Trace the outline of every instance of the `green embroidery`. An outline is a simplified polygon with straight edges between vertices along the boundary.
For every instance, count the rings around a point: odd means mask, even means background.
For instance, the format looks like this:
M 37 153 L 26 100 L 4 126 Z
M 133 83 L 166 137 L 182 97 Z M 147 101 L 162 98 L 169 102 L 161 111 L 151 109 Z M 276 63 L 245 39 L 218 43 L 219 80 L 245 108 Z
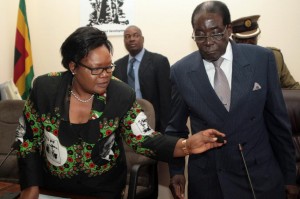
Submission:
M 55 166 L 49 163 L 47 163 L 48 169 L 50 170 L 51 174 L 60 178 L 70 178 L 73 176 L 78 175 L 79 171 L 86 173 L 89 177 L 96 176 L 100 175 L 110 170 L 116 163 L 116 161 L 120 154 L 120 150 L 118 149 L 114 151 L 114 155 L 110 161 L 106 164 L 99 166 L 94 163 L 91 158 L 92 150 L 94 146 L 93 144 L 89 144 L 84 142 L 77 144 L 67 148 L 69 149 L 67 151 L 68 155 L 67 162 L 62 166 Z
M 23 143 L 20 145 L 20 149 L 18 155 L 19 157 L 23 157 L 23 158 L 30 153 L 36 152 L 36 151 L 40 149 L 41 137 L 41 135 L 43 131 L 40 124 L 40 120 L 39 116 L 37 112 L 33 106 L 33 103 L 29 100 L 25 102 L 24 113 L 25 118 L 23 119 L 27 120 L 30 125 L 32 131 L 33 137 L 32 139 L 24 139 Z
M 97 99 L 103 101 L 105 105 L 106 103 L 106 94 L 105 93 L 102 95 L 96 95 Z
M 119 124 L 119 118 L 115 118 L 114 120 L 112 119 L 108 121 L 107 122 L 107 118 L 103 118 L 103 121 L 100 121 L 100 130 L 101 136 L 102 138 L 106 137 L 110 135 L 118 128 Z
M 121 129 L 121 133 L 126 143 L 138 153 L 146 156 L 149 157 L 155 156 L 155 152 L 147 148 L 142 148 L 142 144 L 145 140 L 161 135 L 160 133 L 155 131 L 150 135 L 134 135 L 131 129 L 131 125 L 135 120 L 137 116 L 142 110 L 140 106 L 137 102 L 135 102 L 130 110 L 120 123 Z
M 92 110 L 90 114 L 90 119 L 95 119 L 100 118 L 103 113 L 104 112 L 95 111 L 97 110 Z
M 71 177 L 79 174 L 79 172 L 83 172 L 90 176 L 98 176 L 110 170 L 115 166 L 117 160 L 120 155 L 120 148 L 116 142 L 114 143 L 113 150 L 113 155 L 109 161 L 103 165 L 98 165 L 93 162 L 91 155 L 95 144 L 86 143 L 82 141 L 66 148 L 68 157 L 65 163 L 61 166 L 55 166 L 48 162 L 45 152 L 43 155 L 44 160 L 51 174 L 60 178 L 71 178 Z M 58 131 L 61 117 L 59 111 L 55 111 L 56 115 L 44 114 L 40 116 L 34 108 L 33 104 L 29 99 L 25 105 L 25 109 L 24 111 L 26 119 L 32 130 L 33 135 L 32 139 L 25 139 L 20 148 L 20 152 L 18 155 L 25 158 L 30 153 L 34 153 L 41 150 L 41 144 L 44 137 L 44 130 L 52 134 L 57 137 L 59 133 Z M 127 143 L 139 153 L 150 157 L 156 154 L 151 150 L 143 147 L 142 144 L 144 141 L 160 134 L 156 132 L 150 135 L 133 135 L 130 125 L 133 123 L 137 116 L 141 112 L 141 108 L 136 102 L 134 105 L 121 121 L 119 118 L 109 119 L 104 118 L 103 120 L 99 122 L 99 140 L 103 139 L 120 129 L 120 132 Z M 95 110 L 92 110 L 90 115 L 91 119 L 96 119 L 101 117 L 103 113 Z M 97 96 L 97 99 L 103 100 L 105 103 L 106 97 L 104 96 Z M 59 73 L 54 75 L 61 75 Z
M 62 72 L 52 72 L 47 74 L 49 76 L 61 76 L 62 74 Z
M 58 132 L 60 117 L 58 116 L 53 116 L 51 117 L 49 113 L 48 115 L 42 114 L 41 119 L 42 123 L 43 121 L 44 130 L 45 128 L 47 132 L 51 133 L 57 137 L 58 136 Z

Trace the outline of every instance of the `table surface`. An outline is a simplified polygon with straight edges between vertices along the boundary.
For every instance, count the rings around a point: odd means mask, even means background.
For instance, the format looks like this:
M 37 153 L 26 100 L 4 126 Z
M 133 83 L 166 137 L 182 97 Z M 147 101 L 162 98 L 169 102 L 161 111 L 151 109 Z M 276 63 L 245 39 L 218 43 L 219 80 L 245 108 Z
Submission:
M 18 192 L 19 194 L 20 192 L 20 185 L 15 183 L 5 182 L 0 181 L 0 199 L 5 198 L 5 196 L 8 198 L 14 198 L 12 196 L 16 196 Z M 50 191 L 44 190 L 40 190 L 41 194 L 60 197 L 66 198 L 77 199 L 101 199 L 101 198 L 89 196 L 76 195 L 67 193 L 57 192 Z M 8 196 L 10 196 L 11 194 L 11 197 Z
M 0 197 L 1 199 L 8 198 L 13 198 L 17 197 L 20 191 L 20 187 L 19 184 L 12 183 L 8 182 L 1 182 L 0 180 Z

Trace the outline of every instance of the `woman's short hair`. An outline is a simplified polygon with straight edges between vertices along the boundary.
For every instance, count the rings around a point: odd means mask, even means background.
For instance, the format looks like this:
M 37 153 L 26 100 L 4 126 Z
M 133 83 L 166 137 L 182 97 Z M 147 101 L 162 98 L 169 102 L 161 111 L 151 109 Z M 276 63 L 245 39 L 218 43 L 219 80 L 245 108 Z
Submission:
M 66 39 L 63 43 L 60 50 L 61 52 L 62 60 L 61 62 L 64 67 L 65 68 L 69 70 L 69 63 L 72 62 L 76 63 L 80 62 L 83 58 L 87 56 L 90 51 L 101 46 L 105 45 L 111 54 L 113 53 L 113 47 L 111 43 L 107 38 L 107 36 L 105 32 L 98 29 L 98 28 L 86 26 L 85 27 L 81 27 L 77 29 L 69 36 Z

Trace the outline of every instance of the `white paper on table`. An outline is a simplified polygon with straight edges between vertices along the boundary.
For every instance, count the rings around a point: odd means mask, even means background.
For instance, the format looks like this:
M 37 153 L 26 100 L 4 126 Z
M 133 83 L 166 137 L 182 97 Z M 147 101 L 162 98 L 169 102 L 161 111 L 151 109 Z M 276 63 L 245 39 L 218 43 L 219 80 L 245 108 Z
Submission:
M 69 199 L 71 198 L 67 198 L 61 197 L 53 196 L 41 194 L 39 194 L 39 199 Z

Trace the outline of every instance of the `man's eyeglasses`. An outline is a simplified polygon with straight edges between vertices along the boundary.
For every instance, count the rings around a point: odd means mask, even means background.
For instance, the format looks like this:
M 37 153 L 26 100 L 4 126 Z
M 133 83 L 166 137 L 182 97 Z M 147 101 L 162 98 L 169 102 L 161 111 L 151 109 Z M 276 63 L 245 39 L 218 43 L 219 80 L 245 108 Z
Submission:
M 217 41 L 219 41 L 223 39 L 225 32 L 227 28 L 227 26 L 226 24 L 224 31 L 220 33 L 213 34 L 206 36 L 196 36 L 194 31 L 193 33 L 192 36 L 192 39 L 199 43 L 201 43 L 205 42 L 208 38 L 212 38 L 212 40 Z
M 107 73 L 111 73 L 113 72 L 115 68 L 115 64 L 112 63 L 110 66 L 106 66 L 102 67 L 93 68 L 81 63 L 81 62 L 76 63 L 80 66 L 81 66 L 90 70 L 92 75 L 98 75 L 102 73 L 103 73 L 104 69 Z

